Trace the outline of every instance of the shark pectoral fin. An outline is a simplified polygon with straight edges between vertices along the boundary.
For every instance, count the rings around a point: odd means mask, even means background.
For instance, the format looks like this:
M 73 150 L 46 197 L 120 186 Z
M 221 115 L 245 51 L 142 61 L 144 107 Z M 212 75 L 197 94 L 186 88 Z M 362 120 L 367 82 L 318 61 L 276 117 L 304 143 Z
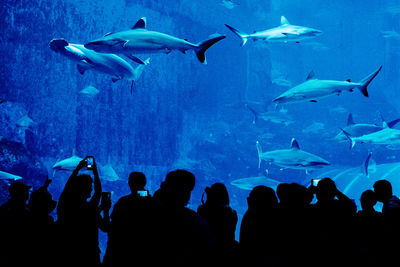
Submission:
M 78 63 L 77 66 L 77 68 L 80 74 L 83 75 L 85 72 L 87 70 L 93 67 L 90 64 L 86 63 Z
M 318 101 L 316 100 L 310 100 L 310 102 L 316 103 Z
M 127 54 L 126 56 L 130 59 L 139 64 L 146 65 L 146 63 L 144 61 L 137 57 L 136 56 Z
M 167 54 L 169 54 L 173 51 L 169 48 L 165 48 L 165 53 Z
M 284 35 L 288 37 L 298 37 L 299 34 L 291 33 L 281 33 Z
M 118 76 L 113 76 L 112 79 L 113 84 L 114 83 L 122 78 Z

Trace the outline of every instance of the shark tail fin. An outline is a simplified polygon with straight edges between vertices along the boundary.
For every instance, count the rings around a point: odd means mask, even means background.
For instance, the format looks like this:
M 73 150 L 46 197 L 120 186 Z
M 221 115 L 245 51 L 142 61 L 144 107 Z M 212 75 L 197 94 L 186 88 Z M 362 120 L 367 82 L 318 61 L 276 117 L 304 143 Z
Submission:
M 341 129 L 342 131 L 349 140 L 351 142 L 351 146 L 350 149 L 352 149 L 355 145 L 355 141 L 353 137 L 347 132 L 345 130 Z
M 259 113 L 252 108 L 247 104 L 245 104 L 246 106 L 253 114 L 254 115 L 253 124 L 255 124 L 258 118 Z
M 248 38 L 248 34 L 246 34 L 234 28 L 229 25 L 225 24 L 225 26 L 229 29 L 242 40 L 241 46 L 243 47 L 247 42 Z
M 396 120 L 391 121 L 387 123 L 388 127 L 391 128 L 395 126 L 399 121 L 400 123 L 400 119 L 396 119 Z
M 258 154 L 258 168 L 260 168 L 261 164 L 261 159 L 262 161 L 261 157 L 262 153 L 262 149 L 260 144 L 259 141 L 256 141 L 256 146 Z
M 212 36 L 211 37 L 211 38 L 201 42 L 196 45 L 196 50 L 195 48 L 196 55 L 200 62 L 206 64 L 207 64 L 205 54 L 206 50 L 216 43 L 221 40 L 226 38 L 226 36 L 217 34 L 218 35 Z
M 368 94 L 367 87 L 370 83 L 376 76 L 380 71 L 382 68 L 382 66 L 380 66 L 376 71 L 370 74 L 360 81 L 360 86 L 358 87 L 362 94 L 366 97 L 368 97 Z

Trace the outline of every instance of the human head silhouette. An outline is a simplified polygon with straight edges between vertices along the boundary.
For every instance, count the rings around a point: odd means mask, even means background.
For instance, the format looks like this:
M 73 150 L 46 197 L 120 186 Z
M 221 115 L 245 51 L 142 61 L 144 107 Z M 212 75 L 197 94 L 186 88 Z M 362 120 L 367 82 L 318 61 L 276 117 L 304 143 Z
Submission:
M 54 210 L 57 204 L 57 202 L 53 200 L 51 194 L 46 190 L 48 189 L 41 188 L 37 190 L 36 190 L 31 194 L 28 205 L 31 211 L 36 214 L 48 214 Z
M 27 201 L 29 197 L 29 191 L 32 186 L 29 186 L 24 183 L 20 181 L 17 181 L 15 182 L 9 186 L 9 191 L 11 199 L 13 202 L 21 204 L 26 204 Z
M 253 189 L 250 193 L 248 199 L 247 197 L 248 206 L 249 210 L 262 210 L 266 209 L 275 208 L 278 203 L 278 201 L 275 192 L 272 188 L 261 185 L 253 188 Z
M 75 179 L 71 179 L 66 185 L 64 189 L 63 193 L 65 193 L 68 198 L 83 200 L 87 199 L 91 196 L 93 180 L 91 176 L 84 174 L 80 174 L 82 175 L 78 175 Z
M 377 200 L 376 193 L 372 190 L 367 190 L 363 192 L 360 199 L 362 209 L 364 210 L 368 210 L 373 209 L 373 208 L 377 202 Z
M 161 186 L 161 201 L 165 204 L 169 206 L 174 206 L 179 207 L 187 205 L 187 204 L 190 199 L 192 189 L 193 190 L 195 183 L 195 176 L 191 172 L 181 169 L 177 169 L 177 170 L 169 172 Z
M 207 187 L 205 190 L 207 197 L 206 203 L 207 205 L 218 206 L 228 206 L 229 204 L 229 195 L 227 190 L 224 184 L 220 183 L 216 183 L 211 186 L 212 187 Z
M 146 179 L 145 175 L 141 172 L 131 172 L 129 176 L 129 181 L 128 183 L 130 188 L 132 192 L 136 192 L 140 190 L 144 190 L 144 188 L 147 182 Z
M 329 201 L 334 199 L 336 194 L 337 190 L 335 183 L 331 178 L 327 177 L 325 177 L 318 182 L 316 190 L 316 196 L 319 202 L 320 201 Z
M 376 196 L 377 200 L 384 203 L 388 201 L 392 196 L 392 187 L 390 182 L 386 180 L 382 179 L 375 182 L 373 186 Z

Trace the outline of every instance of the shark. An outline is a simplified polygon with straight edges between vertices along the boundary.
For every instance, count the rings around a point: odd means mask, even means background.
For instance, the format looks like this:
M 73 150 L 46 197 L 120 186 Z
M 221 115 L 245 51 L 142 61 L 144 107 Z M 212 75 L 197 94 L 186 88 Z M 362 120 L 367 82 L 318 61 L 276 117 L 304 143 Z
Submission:
M 103 180 L 112 182 L 120 180 L 120 178 L 110 163 L 105 164 L 100 170 L 100 178 Z
M 50 41 L 49 46 L 52 50 L 63 55 L 76 62 L 79 73 L 83 75 L 88 70 L 95 70 L 112 76 L 112 81 L 115 82 L 119 80 L 124 79 L 132 82 L 131 88 L 133 86 L 135 81 L 137 81 L 143 72 L 144 66 L 149 64 L 149 58 L 144 61 L 137 58 L 136 61 L 141 64 L 135 69 L 125 60 L 117 55 L 114 54 L 100 53 L 94 51 L 86 48 L 81 44 L 68 43 L 65 39 L 58 38 Z
M 288 149 L 281 149 L 263 152 L 260 144 L 257 140 L 256 145 L 259 160 L 258 165 L 260 169 L 262 160 L 274 164 L 283 168 L 295 169 L 299 169 L 306 170 L 307 174 L 310 171 L 324 167 L 330 165 L 330 163 L 324 159 L 318 156 L 305 151 L 301 149 L 298 143 L 295 138 L 292 138 L 291 143 L 291 147 Z
M 72 156 L 70 157 L 57 162 L 52 166 L 53 172 L 53 176 L 56 171 L 73 171 L 78 166 L 79 162 L 83 160 L 82 158 L 76 155 L 76 152 L 74 148 L 72 151 Z
M 133 54 L 148 53 L 164 53 L 168 54 L 174 50 L 180 51 L 184 53 L 189 50 L 193 50 L 200 62 L 206 64 L 205 52 L 213 45 L 226 37 L 226 36 L 217 34 L 210 36 L 210 38 L 204 41 L 197 43 L 192 43 L 185 39 L 183 39 L 167 34 L 155 31 L 151 31 L 146 29 L 147 20 L 144 16 L 136 22 L 136 24 L 129 30 L 112 33 L 108 33 L 102 37 L 84 44 L 85 48 L 93 50 L 102 53 L 109 53 L 122 54 L 130 58 L 136 58 Z
M 253 123 L 254 124 L 256 123 L 258 119 L 263 119 L 261 120 L 267 121 L 278 124 L 283 124 L 286 126 L 290 125 L 290 124 L 294 123 L 293 119 L 287 114 L 282 112 L 272 111 L 262 112 L 260 113 L 255 110 L 247 104 L 246 103 L 246 107 L 252 112 L 254 116 Z
M 281 16 L 281 22 L 280 26 L 276 27 L 270 29 L 252 33 L 250 34 L 244 33 L 238 30 L 227 24 L 224 25 L 242 40 L 241 46 L 243 47 L 247 43 L 248 39 L 257 40 L 261 40 L 269 42 L 285 42 L 283 43 L 292 42 L 296 42 L 298 43 L 303 40 L 313 38 L 323 33 L 321 30 L 311 28 L 302 26 L 293 25 L 283 16 Z
M 355 123 L 352 115 L 351 112 L 348 116 L 347 122 L 347 126 L 343 128 L 350 136 L 354 137 L 358 137 L 372 133 L 379 131 L 383 129 L 382 127 L 375 124 L 363 123 Z M 341 131 L 340 133 L 335 136 L 334 140 L 336 140 L 340 142 L 344 142 L 348 140 L 348 139 L 345 134 Z M 397 119 L 387 123 L 388 127 L 391 128 L 397 124 L 399 121 L 400 123 L 400 118 L 398 119 Z
M 230 184 L 240 189 L 247 190 L 252 190 L 255 186 L 262 185 L 270 187 L 276 190 L 276 189 L 280 183 L 280 181 L 270 178 L 269 179 L 266 175 L 264 176 L 258 176 L 242 178 L 231 181 L 231 183 Z
M 310 72 L 305 82 L 302 83 L 290 89 L 283 93 L 272 101 L 277 104 L 281 104 L 299 102 L 317 102 L 317 98 L 318 99 L 324 98 L 333 95 L 340 95 L 344 91 L 348 91 L 352 92 L 356 87 L 365 97 L 369 96 L 367 89 L 368 86 L 374 78 L 375 78 L 382 68 L 382 66 L 358 82 L 353 82 L 349 79 L 345 81 L 329 80 L 321 80 L 316 78 L 313 71 Z
M 6 172 L 0 171 L 0 180 L 19 180 L 23 178 L 20 176 L 19 176 L 12 174 Z
M 342 131 L 351 143 L 351 148 L 355 147 L 356 142 L 377 145 L 395 146 L 400 144 L 400 130 L 390 128 L 388 124 L 384 121 L 381 130 L 367 134 L 357 137 L 351 135 L 350 133 L 343 129 L 341 129 Z

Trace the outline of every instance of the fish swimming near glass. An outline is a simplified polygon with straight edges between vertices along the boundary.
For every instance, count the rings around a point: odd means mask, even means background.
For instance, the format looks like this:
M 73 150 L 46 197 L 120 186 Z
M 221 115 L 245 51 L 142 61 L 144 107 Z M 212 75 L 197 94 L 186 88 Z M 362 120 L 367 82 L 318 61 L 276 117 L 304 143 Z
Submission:
M 72 156 L 70 157 L 59 161 L 52 166 L 53 170 L 53 176 L 56 171 L 73 171 L 78 166 L 79 162 L 83 160 L 82 158 L 76 155 L 75 149 L 73 149 L 72 152 Z
M 283 168 L 294 169 L 299 169 L 304 170 L 307 172 L 317 169 L 322 168 L 330 164 L 329 162 L 318 156 L 305 151 L 300 148 L 298 143 L 294 137 L 291 142 L 291 147 L 288 149 L 281 149 L 263 152 L 260 144 L 257 140 L 256 144 L 258 155 L 259 161 L 258 165 L 260 169 L 261 161 L 263 160 L 269 163 L 274 164 Z
M 92 50 L 86 48 L 81 44 L 68 43 L 65 39 L 54 39 L 50 41 L 49 46 L 52 50 L 63 55 L 76 62 L 79 73 L 83 75 L 88 70 L 95 70 L 112 76 L 112 81 L 115 82 L 122 79 L 132 81 L 132 88 L 134 83 L 141 75 L 145 65 L 149 64 L 149 59 L 142 61 L 138 59 L 137 62 L 142 63 L 135 70 L 127 61 L 115 54 L 98 53 Z
M 18 180 L 22 179 L 22 177 L 17 175 L 11 174 L 6 172 L 0 171 L 0 180 Z
M 298 102 L 317 102 L 317 98 L 318 99 L 324 98 L 333 95 L 340 95 L 344 91 L 348 91 L 352 92 L 356 88 L 366 97 L 368 97 L 367 87 L 376 76 L 382 68 L 381 65 L 377 70 L 367 76 L 358 82 L 351 82 L 349 78 L 347 81 L 327 80 L 320 80 L 316 78 L 313 71 L 310 72 L 305 82 L 302 83 L 288 90 L 273 100 L 274 103 L 281 104 L 291 103 Z
M 112 182 L 120 180 L 120 178 L 112 166 L 110 162 L 107 163 L 107 164 L 100 168 L 100 178 L 103 180 Z
M 376 124 L 362 123 L 355 123 L 352 115 L 351 112 L 348 116 L 347 122 L 347 126 L 342 129 L 347 132 L 351 137 L 358 137 L 382 130 L 382 126 L 374 125 Z M 347 141 L 348 139 L 342 130 L 341 132 L 336 135 L 334 139 L 334 140 L 338 141 L 343 142 Z M 397 124 L 400 120 L 400 119 L 397 119 L 387 123 L 388 127 L 391 128 Z
M 97 95 L 100 91 L 96 88 L 93 86 L 88 86 L 86 87 L 80 91 L 81 94 L 86 95 L 86 96 L 91 98 Z
M 265 186 L 270 187 L 275 190 L 281 182 L 277 180 L 268 177 L 267 171 L 263 176 L 258 176 L 242 178 L 233 180 L 230 184 L 240 189 L 247 190 L 251 190 L 255 187 L 260 185 L 264 185 Z
M 287 126 L 291 124 L 295 122 L 294 121 L 291 116 L 284 112 L 273 111 L 259 112 L 254 109 L 247 104 L 245 106 L 251 111 L 254 116 L 253 123 L 254 124 L 256 123 L 258 119 L 262 119 L 262 120 L 278 124 L 283 124 Z
M 280 26 L 266 30 L 260 31 L 259 32 L 255 31 L 254 33 L 250 34 L 245 33 L 238 30 L 227 24 L 224 25 L 242 40 L 241 46 L 243 46 L 247 43 L 248 39 L 257 40 L 262 40 L 268 42 L 299 42 L 303 40 L 313 38 L 323 33 L 321 30 L 311 28 L 302 26 L 293 25 L 283 16 L 281 16 L 281 22 Z
M 343 129 L 342 130 L 345 135 L 351 143 L 351 147 L 349 148 L 353 148 L 357 142 L 362 143 L 364 143 L 376 145 L 386 145 L 386 146 L 390 145 L 394 146 L 400 144 L 400 130 L 390 128 L 388 124 L 384 121 L 383 124 L 382 129 L 378 131 L 357 137 L 353 136 L 349 133 Z
M 143 17 L 129 30 L 112 33 L 108 33 L 102 37 L 85 44 L 85 48 L 93 50 L 100 53 L 109 53 L 122 54 L 136 61 L 137 59 L 135 54 L 148 53 L 166 53 L 168 54 L 174 50 L 180 51 L 185 54 L 187 50 L 193 50 L 200 62 L 206 64 L 205 52 L 213 45 L 226 37 L 226 36 L 217 34 L 204 41 L 197 43 L 192 43 L 184 39 L 179 38 L 160 32 L 147 30 L 146 25 L 147 21 L 145 17 Z

